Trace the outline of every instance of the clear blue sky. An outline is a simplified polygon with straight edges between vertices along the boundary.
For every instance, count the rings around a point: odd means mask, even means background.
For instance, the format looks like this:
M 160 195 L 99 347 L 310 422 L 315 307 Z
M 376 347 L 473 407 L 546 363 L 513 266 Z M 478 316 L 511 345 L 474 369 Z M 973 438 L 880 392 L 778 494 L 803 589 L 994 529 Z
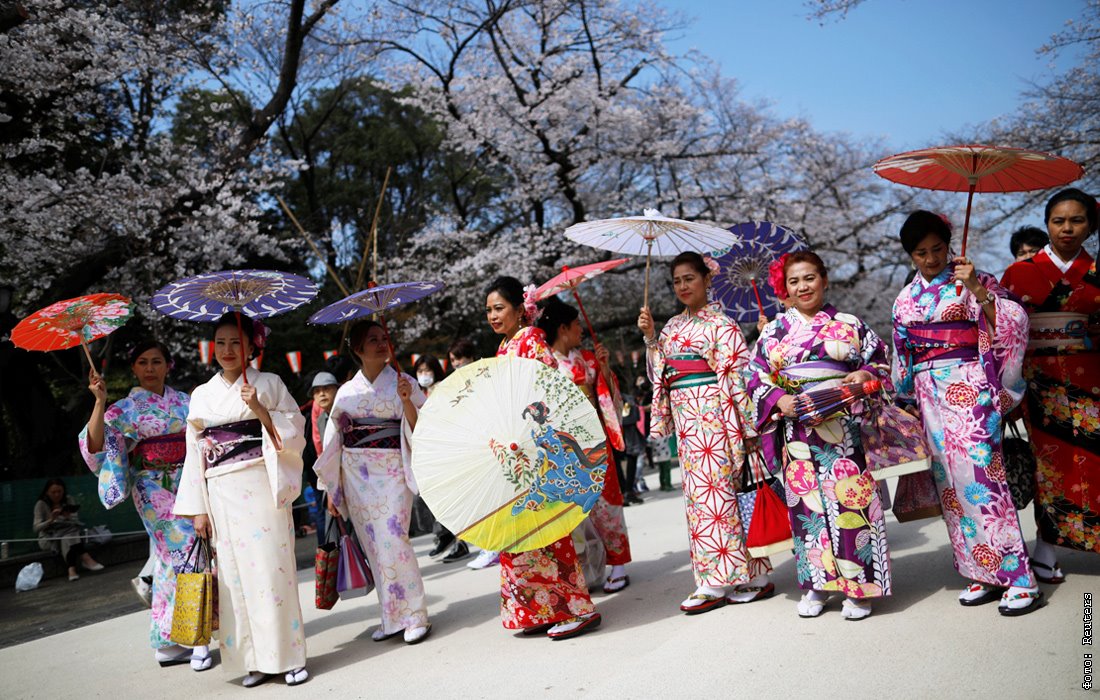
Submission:
M 672 51 L 695 49 L 721 64 L 723 74 L 740 82 L 744 99 L 769 99 L 776 115 L 806 117 L 817 129 L 884 138 L 889 149 L 900 151 L 942 144 L 944 131 L 958 131 L 1017 109 L 1028 81 L 1041 81 L 1051 73 L 1050 58 L 1034 52 L 1081 10 L 1082 0 L 868 0 L 841 19 L 822 23 L 808 19 L 803 0 L 656 0 L 665 7 L 692 18 L 687 29 L 668 41 Z M 1067 54 L 1058 65 L 1071 64 L 1075 56 Z

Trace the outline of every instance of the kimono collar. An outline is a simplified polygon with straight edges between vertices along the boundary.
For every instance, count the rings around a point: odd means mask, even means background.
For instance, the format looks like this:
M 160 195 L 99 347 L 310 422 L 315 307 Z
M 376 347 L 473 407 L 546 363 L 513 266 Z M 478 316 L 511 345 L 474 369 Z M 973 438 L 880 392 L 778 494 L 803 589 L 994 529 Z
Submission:
M 163 396 L 156 394 L 145 389 L 139 385 L 132 388 L 127 397 L 136 401 L 141 400 L 161 402 L 170 399 L 171 388 L 166 384 L 164 388 L 164 392 Z
M 918 285 L 916 289 L 922 291 L 930 287 L 945 284 L 954 274 L 955 262 L 949 262 L 941 272 L 936 275 L 932 280 L 926 280 L 922 273 L 918 271 L 914 280 Z
M 698 311 L 691 313 L 686 309 L 681 314 L 687 318 L 695 318 L 703 320 L 708 320 L 715 315 L 719 315 L 724 316 L 721 305 L 716 302 L 709 302 L 701 307 Z
M 1067 273 L 1077 260 L 1084 250 L 1083 245 L 1070 261 L 1064 261 L 1053 249 L 1049 242 L 1040 252 L 1045 254 L 1056 267 L 1060 270 L 1063 275 Z
M 837 312 L 835 308 L 827 302 L 813 317 L 808 319 L 793 305 L 787 309 L 786 314 L 791 323 L 805 324 L 814 327 L 823 325 L 829 322 L 834 317 Z
M 377 376 L 373 382 L 366 376 L 362 369 L 357 372 L 354 378 L 362 382 L 365 386 L 376 387 L 383 386 L 396 381 L 396 370 L 388 362 Z

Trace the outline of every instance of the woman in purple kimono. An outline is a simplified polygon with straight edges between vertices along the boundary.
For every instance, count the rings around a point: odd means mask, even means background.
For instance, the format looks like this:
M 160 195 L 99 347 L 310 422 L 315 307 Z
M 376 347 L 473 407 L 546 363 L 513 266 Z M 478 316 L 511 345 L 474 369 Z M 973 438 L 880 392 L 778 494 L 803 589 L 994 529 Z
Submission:
M 91 418 L 79 437 L 81 452 L 90 469 L 99 477 L 99 498 L 108 510 L 132 498 L 136 509 L 155 547 L 152 590 L 150 642 L 155 651 L 155 660 L 163 666 L 189 662 L 195 671 L 211 668 L 212 660 L 206 645 L 187 650 L 170 641 L 177 574 L 184 570 L 188 553 L 196 540 L 191 520 L 175 516 L 172 512 L 185 454 L 185 431 L 189 396 L 165 384 L 173 360 L 165 344 L 151 340 L 137 344 L 130 353 L 130 368 L 139 384 L 124 398 L 106 407 L 106 386 L 102 377 L 93 372 L 88 385 L 96 400 Z
M 1028 319 L 1025 311 L 991 275 L 977 271 L 969 259 L 950 256 L 951 228 L 945 219 L 928 211 L 916 211 L 906 219 L 899 236 L 918 273 L 896 298 L 893 310 L 896 384 L 900 403 L 915 403 L 923 420 L 932 456 L 932 469 L 953 549 L 955 569 L 972 581 L 959 597 L 960 605 L 974 606 L 998 600 L 1001 615 L 1021 616 L 1038 608 L 1042 594 L 1037 587 L 1015 507 L 1010 496 L 1001 450 L 1002 417 L 1020 402 L 1026 384 L 1020 372 L 1028 340 Z
M 813 427 L 797 420 L 795 396 L 805 391 L 878 379 L 889 382 L 885 343 L 864 322 L 825 303 L 824 294 L 829 282 L 825 265 L 814 252 L 796 252 L 773 263 L 773 283 L 778 297 L 793 299 L 787 311 L 766 325 L 755 347 L 755 357 L 746 370 L 753 419 L 771 470 L 783 469 L 794 544 L 797 584 L 805 591 L 796 608 L 801 618 L 821 615 L 831 592 L 843 593 L 842 617 L 858 621 L 871 615 L 871 599 L 891 594 L 891 573 L 883 510 L 876 484 L 868 469 L 861 441 L 859 418 L 842 412 Z

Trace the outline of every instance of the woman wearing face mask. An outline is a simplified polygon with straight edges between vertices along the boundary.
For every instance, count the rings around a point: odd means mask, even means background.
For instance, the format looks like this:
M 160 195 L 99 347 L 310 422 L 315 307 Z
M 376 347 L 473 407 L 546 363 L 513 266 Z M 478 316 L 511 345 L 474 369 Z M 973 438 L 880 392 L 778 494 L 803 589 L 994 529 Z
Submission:
M 166 385 L 166 378 L 172 366 L 172 355 L 163 343 L 147 340 L 137 344 L 130 353 L 130 368 L 139 384 L 124 398 L 106 407 L 106 387 L 102 377 L 93 371 L 89 377 L 89 389 L 95 397 L 95 407 L 87 425 L 78 438 L 81 453 L 89 467 L 99 478 L 99 497 L 106 508 L 112 508 L 132 497 L 137 512 L 154 545 L 150 640 L 157 661 L 163 666 L 189 662 L 195 671 L 211 668 L 212 660 L 206 645 L 187 650 L 170 641 L 177 572 L 184 571 L 187 556 L 196 540 L 191 520 L 174 516 L 172 512 L 186 451 L 185 433 L 189 396 Z
M 799 422 L 794 409 L 796 395 L 805 391 L 877 379 L 889 383 L 886 345 L 863 321 L 824 302 L 829 280 L 824 263 L 817 254 L 803 251 L 784 255 L 772 265 L 771 281 L 778 298 L 792 301 L 789 309 L 766 326 L 757 342 L 747 373 L 755 427 L 760 433 L 770 471 L 783 470 L 795 548 L 797 585 L 805 591 L 796 608 L 800 617 L 820 616 L 832 591 L 844 594 L 842 617 L 853 621 L 870 616 L 872 599 L 891 594 L 890 564 L 883 509 L 875 482 L 868 469 L 864 455 L 858 417 L 841 413 L 812 428 Z
M 621 401 L 618 397 L 617 385 L 608 363 L 609 354 L 606 348 L 597 343 L 595 353 L 581 348 L 582 330 L 577 310 L 556 297 L 545 300 L 537 325 L 543 331 L 560 369 L 584 392 L 598 412 L 606 433 L 608 448 L 626 449 L 619 418 Z M 631 561 L 629 542 L 623 510 L 623 497 L 614 466 L 609 463 L 601 496 L 591 513 L 591 521 L 607 551 L 607 564 L 612 567 L 603 587 L 605 593 L 619 592 L 629 585 L 629 578 L 625 572 L 625 565 Z
M 1100 386 L 1100 282 L 1096 262 L 1083 246 L 1098 230 L 1097 199 L 1073 187 L 1055 194 L 1046 205 L 1045 215 L 1050 243 L 1029 260 L 1012 265 L 1004 275 L 1003 284 L 1021 299 L 1030 316 L 1030 337 L 1023 371 L 1028 382 L 1027 405 L 1028 431 L 1038 467 L 1035 498 L 1038 539 L 1030 560 L 1039 582 L 1058 584 L 1065 580 L 1056 560 L 1055 546 L 1100 553 L 1100 396 L 1096 387 Z
M 408 534 L 416 487 L 411 468 L 410 438 L 425 396 L 413 378 L 390 367 L 390 344 L 384 328 L 376 321 L 357 321 L 350 330 L 349 343 L 353 354 L 360 362 L 360 371 L 339 389 L 325 434 L 324 449 L 314 466 L 320 485 L 329 493 L 329 509 L 333 516 L 349 517 L 364 548 L 374 577 L 382 616 L 380 625 L 371 635 L 378 642 L 402 633 L 406 644 L 420 643 L 430 632 L 422 576 Z
M 247 369 L 247 385 L 243 380 L 248 361 L 265 343 L 267 328 L 247 316 L 227 313 L 214 324 L 214 354 L 221 371 L 192 393 L 187 419 L 186 456 L 173 513 L 192 518 L 196 535 L 211 538 L 216 547 L 221 659 L 225 667 L 246 672 L 242 685 L 252 687 L 282 673 L 288 686 L 307 681 L 305 638 L 298 593 L 294 547 L 292 504 L 301 492 L 305 421 L 292 397 L 278 375 Z
M 414 374 L 420 387 L 426 395 L 430 395 L 432 388 L 444 379 L 446 375 L 439 360 L 432 355 L 422 355 L 416 361 L 414 365 Z
M 502 622 L 507 629 L 521 629 L 525 635 L 545 634 L 552 639 L 563 639 L 583 634 L 599 626 L 602 617 L 595 611 L 571 536 L 568 535 L 546 547 L 518 554 L 500 553 L 501 574 Z M 499 277 L 488 287 L 486 298 L 486 317 L 492 330 L 503 337 L 496 356 L 514 356 L 537 360 L 557 370 L 557 362 L 542 330 L 532 324 L 536 319 L 538 311 L 519 281 L 511 277 Z
M 700 254 L 686 251 L 672 260 L 670 271 L 675 294 L 685 310 L 670 319 L 657 338 L 650 309 L 642 308 L 637 324 L 643 333 L 647 350 L 648 375 L 654 386 L 651 413 L 651 435 L 665 438 L 674 432 L 680 436 L 678 447 L 690 535 L 690 553 L 696 591 L 681 603 L 680 610 L 692 616 L 726 605 L 757 601 L 774 595 L 774 585 L 769 580 L 770 560 L 749 556 L 745 542 L 746 525 L 740 519 L 736 501 L 746 454 L 745 439 L 753 434 L 742 415 L 749 406 L 741 372 L 750 358 L 740 328 L 715 304 L 707 301 L 712 271 Z
M 917 404 L 932 452 L 932 469 L 959 573 L 972 581 L 959 597 L 961 606 L 974 606 L 998 600 L 1000 613 L 1007 616 L 1023 615 L 1038 609 L 1040 596 L 1007 482 L 1001 451 L 1002 419 L 1020 400 L 1026 387 L 1020 371 L 1027 340 L 1028 321 L 1025 312 L 990 274 L 978 271 L 969 260 L 950 253 L 951 229 L 945 218 L 926 211 L 915 211 L 907 218 L 900 231 L 900 241 L 918 272 L 894 302 L 895 385 L 899 402 Z M 960 296 L 956 284 L 961 282 L 963 289 Z

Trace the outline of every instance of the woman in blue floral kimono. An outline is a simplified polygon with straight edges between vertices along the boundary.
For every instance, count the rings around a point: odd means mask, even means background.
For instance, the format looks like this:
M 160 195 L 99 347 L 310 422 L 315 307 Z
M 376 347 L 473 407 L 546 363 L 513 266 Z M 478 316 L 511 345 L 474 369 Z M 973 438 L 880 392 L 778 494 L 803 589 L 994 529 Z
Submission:
M 852 621 L 870 616 L 872 599 L 891 594 L 891 573 L 883 510 L 876 484 L 868 469 L 860 436 L 859 418 L 845 413 L 811 426 L 796 420 L 795 396 L 804 391 L 875 380 L 889 382 L 885 343 L 864 322 L 825 303 L 823 296 L 829 280 L 823 261 L 811 251 L 787 254 L 774 263 L 776 295 L 793 299 L 792 307 L 765 327 L 755 347 L 755 357 L 746 370 L 753 420 L 762 440 L 765 457 L 773 471 L 782 465 L 794 542 L 797 582 L 805 592 L 797 606 L 800 617 L 820 616 L 832 591 L 845 594 L 841 616 Z
M 139 383 L 126 397 L 106 408 L 106 389 L 102 377 L 92 371 L 89 388 L 97 400 L 88 424 L 79 436 L 80 450 L 89 467 L 99 477 L 99 496 L 105 507 L 112 508 L 132 497 L 139 516 L 154 544 L 155 554 L 153 573 L 150 638 L 157 660 L 162 666 L 190 662 L 193 669 L 199 671 L 210 668 L 212 661 L 206 646 L 184 649 L 170 641 L 177 573 L 183 572 L 187 555 L 195 541 L 195 534 L 191 521 L 172 514 L 186 449 L 183 435 L 190 397 L 164 384 L 172 363 L 170 351 L 161 343 L 149 340 L 138 344 L 130 354 L 130 366 Z

